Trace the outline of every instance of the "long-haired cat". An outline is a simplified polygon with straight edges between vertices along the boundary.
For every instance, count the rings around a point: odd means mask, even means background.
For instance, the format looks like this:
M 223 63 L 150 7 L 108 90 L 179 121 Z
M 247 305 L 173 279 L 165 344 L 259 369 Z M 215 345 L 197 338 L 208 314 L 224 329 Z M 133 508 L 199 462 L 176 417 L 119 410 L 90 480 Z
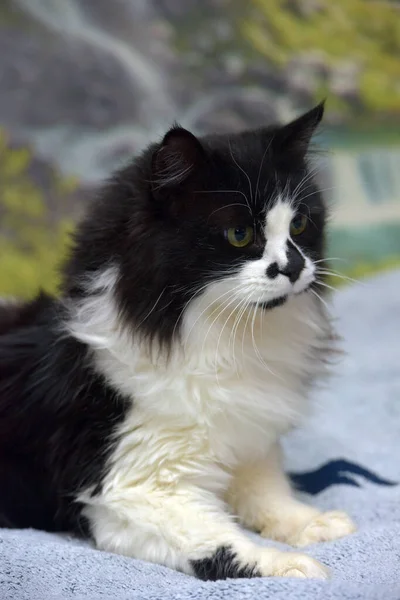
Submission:
M 293 427 L 307 411 L 307 395 L 314 380 L 322 374 L 334 337 L 315 285 L 318 267 L 323 261 L 325 208 L 306 161 L 309 141 L 323 114 L 322 104 L 289 124 L 229 135 L 211 135 L 199 138 L 176 125 L 106 184 L 77 231 L 74 246 L 65 271 L 61 297 L 56 299 L 41 295 L 30 303 L 3 305 L 0 312 L 0 525 L 7 527 L 36 527 L 52 531 L 72 530 L 91 536 L 98 548 L 162 564 L 205 579 L 264 576 L 327 577 L 327 569 L 305 554 L 282 551 L 254 542 L 241 525 L 297 547 L 342 536 L 355 530 L 351 520 L 342 512 L 321 513 L 294 498 L 280 461 L 279 437 Z

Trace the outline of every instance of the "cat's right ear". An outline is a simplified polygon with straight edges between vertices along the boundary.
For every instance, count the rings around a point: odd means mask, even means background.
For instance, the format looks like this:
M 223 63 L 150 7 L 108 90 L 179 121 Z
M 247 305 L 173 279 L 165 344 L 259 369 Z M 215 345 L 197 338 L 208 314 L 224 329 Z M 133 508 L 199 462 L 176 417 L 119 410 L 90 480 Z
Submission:
M 174 125 L 165 135 L 158 149 L 154 152 L 152 163 L 152 190 L 155 197 L 161 196 L 172 191 L 176 191 L 180 189 L 184 191 L 200 166 L 204 163 L 205 155 L 204 150 L 199 140 L 192 133 L 178 125 Z
M 308 150 L 311 139 L 323 117 L 325 101 L 322 102 L 307 112 L 288 124 L 281 127 L 276 133 L 272 142 L 272 146 L 278 156 L 281 155 L 287 158 L 297 158 L 304 159 Z

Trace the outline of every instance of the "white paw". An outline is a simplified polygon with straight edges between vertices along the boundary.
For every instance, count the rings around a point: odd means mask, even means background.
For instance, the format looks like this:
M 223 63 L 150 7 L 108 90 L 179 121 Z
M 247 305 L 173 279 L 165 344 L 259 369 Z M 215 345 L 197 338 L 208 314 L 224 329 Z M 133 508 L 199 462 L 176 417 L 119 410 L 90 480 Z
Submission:
M 335 540 L 355 532 L 357 528 L 350 518 L 346 513 L 338 511 L 331 511 L 319 515 L 315 517 L 296 535 L 289 542 L 294 546 L 301 547 L 320 542 Z
M 288 553 L 280 553 L 280 556 L 274 560 L 270 576 L 285 577 L 305 578 L 328 579 L 330 575 L 330 571 L 328 568 L 317 561 L 306 555 L 286 552 Z

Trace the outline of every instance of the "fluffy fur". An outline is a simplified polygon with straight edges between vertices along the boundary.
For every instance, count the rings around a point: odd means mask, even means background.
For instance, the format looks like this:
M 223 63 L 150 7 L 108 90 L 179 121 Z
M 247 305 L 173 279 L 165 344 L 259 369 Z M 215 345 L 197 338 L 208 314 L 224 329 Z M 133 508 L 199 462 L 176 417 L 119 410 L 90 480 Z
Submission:
M 345 513 L 321 513 L 295 500 L 281 464 L 279 437 L 298 423 L 308 410 L 307 396 L 311 384 L 323 374 L 332 343 L 332 330 L 314 283 L 323 257 L 325 209 L 304 157 L 312 134 L 324 112 L 321 105 L 288 125 L 231 136 L 209 136 L 199 139 L 177 125 L 107 184 L 77 231 L 74 249 L 66 267 L 62 297 L 56 300 L 42 296 L 30 304 L 0 306 L 0 489 L 0 523 L 6 526 L 75 530 L 91 535 L 99 548 L 163 564 L 206 579 L 261 576 L 327 577 L 327 569 L 307 556 L 258 546 L 246 536 L 237 521 L 265 536 L 300 546 L 345 535 L 355 528 Z M 249 244 L 239 246 L 247 231 L 252 231 Z M 232 245 L 228 230 L 240 241 Z

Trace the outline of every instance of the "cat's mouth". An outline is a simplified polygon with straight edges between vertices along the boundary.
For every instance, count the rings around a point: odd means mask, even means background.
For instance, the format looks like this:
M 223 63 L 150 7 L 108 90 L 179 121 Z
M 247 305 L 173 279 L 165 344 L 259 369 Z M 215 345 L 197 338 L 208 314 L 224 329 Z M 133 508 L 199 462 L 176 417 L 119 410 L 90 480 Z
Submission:
M 282 306 L 288 299 L 289 295 L 286 294 L 265 302 L 258 302 L 256 303 L 258 307 L 264 310 L 269 310 L 276 307 Z M 296 292 L 295 291 L 293 295 L 297 296 L 304 293 L 309 290 L 312 284 L 311 282 L 307 287 Z
M 263 309 L 265 310 L 269 310 L 276 307 L 283 305 L 287 300 L 288 296 L 286 295 L 284 296 L 278 297 L 269 301 L 257 303 L 258 307 Z

